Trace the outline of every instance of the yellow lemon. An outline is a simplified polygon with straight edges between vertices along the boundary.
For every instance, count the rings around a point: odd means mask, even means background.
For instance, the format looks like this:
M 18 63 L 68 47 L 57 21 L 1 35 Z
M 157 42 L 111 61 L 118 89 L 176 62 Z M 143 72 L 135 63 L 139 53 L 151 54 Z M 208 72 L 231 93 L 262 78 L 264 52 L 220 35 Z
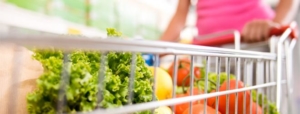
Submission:
M 172 97 L 172 93 L 173 85 L 171 76 L 164 70 L 158 67 L 157 66 L 156 73 L 156 95 L 159 101 L 160 100 L 168 99 Z M 154 67 L 149 67 L 150 70 L 154 77 Z

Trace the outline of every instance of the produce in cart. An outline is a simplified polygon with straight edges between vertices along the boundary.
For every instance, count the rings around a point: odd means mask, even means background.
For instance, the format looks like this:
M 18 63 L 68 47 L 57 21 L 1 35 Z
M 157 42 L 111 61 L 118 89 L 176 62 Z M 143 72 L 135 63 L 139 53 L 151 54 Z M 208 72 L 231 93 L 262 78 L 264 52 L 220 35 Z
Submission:
M 179 59 L 177 63 L 178 68 L 177 73 L 177 85 L 180 86 L 189 86 L 190 82 L 190 77 L 189 79 L 190 75 L 191 67 L 190 63 L 191 65 L 191 60 L 190 60 L 186 58 L 182 58 L 184 59 Z M 201 72 L 200 67 L 194 67 L 194 70 L 195 80 L 199 80 L 201 77 Z M 174 77 L 173 78 L 174 75 L 174 69 L 175 63 L 172 63 L 168 70 L 168 72 L 173 79 Z
M 234 114 L 235 112 L 235 108 L 236 102 L 235 104 L 236 96 L 238 100 L 237 110 L 239 114 L 242 114 L 244 110 L 244 106 L 247 107 L 249 107 L 250 103 L 250 91 L 246 91 L 244 95 L 244 92 L 239 92 L 237 96 L 233 93 L 228 95 L 229 99 L 228 100 L 229 108 L 228 110 L 229 114 Z M 214 100 L 210 101 L 209 101 L 210 106 L 215 107 L 215 104 L 218 102 L 219 111 L 224 114 L 226 113 L 226 109 L 227 105 L 226 102 L 227 96 L 225 95 L 220 95 L 218 101 L 217 101 L 213 98 L 209 98 Z M 236 80 L 229 80 L 229 83 L 226 82 L 228 81 L 224 81 L 224 83 L 219 87 L 219 91 L 226 91 L 227 89 L 227 86 L 230 86 L 228 87 L 230 90 L 235 89 L 236 89 L 236 85 L 239 89 L 242 88 L 244 88 L 244 86 L 243 82 L 239 81 L 237 86 L 236 84 Z
M 164 70 L 158 67 L 156 67 L 156 89 L 155 93 L 156 91 L 156 96 L 158 100 L 163 100 L 172 98 L 172 94 L 173 84 L 172 80 L 169 74 Z M 149 67 L 150 70 L 153 76 L 154 76 L 154 73 L 155 67 Z
M 189 104 L 191 103 L 188 102 L 184 103 L 178 104 L 174 106 L 175 114 L 181 114 L 191 105 Z M 177 94 L 176 97 L 177 98 L 190 96 L 190 94 L 188 93 L 184 94 Z M 193 101 L 192 103 L 193 105 L 197 104 L 201 104 L 204 103 L 204 100 L 196 100 L 198 101 Z M 199 93 L 198 92 L 194 92 L 194 94 L 196 95 L 195 93 Z M 201 93 L 197 94 L 198 96 L 199 94 Z
M 128 90 L 131 61 L 132 59 L 132 53 L 128 52 L 108 52 L 106 56 L 105 54 L 93 51 L 86 51 L 76 50 L 67 55 L 67 61 L 64 61 L 64 53 L 59 50 L 52 49 L 48 50 L 35 50 L 34 58 L 40 62 L 41 62 L 44 68 L 44 72 L 37 81 L 37 89 L 27 96 L 28 109 L 29 113 L 45 113 L 68 112 L 88 112 L 94 110 L 98 106 L 104 108 L 113 108 L 122 106 L 128 103 L 139 103 L 152 101 L 152 79 L 153 77 L 151 72 L 145 64 L 145 62 L 140 54 L 137 54 L 134 83 L 134 90 L 133 88 L 134 95 L 132 101 L 128 101 Z M 61 101 L 58 93 L 61 86 L 60 83 L 66 84 L 66 92 L 61 98 L 65 98 L 67 104 L 59 109 L 57 107 L 58 99 Z M 105 75 L 103 83 L 98 81 L 98 71 L 100 68 L 100 57 L 104 55 L 106 59 L 105 66 L 101 66 L 101 67 L 105 67 Z M 107 29 L 108 35 L 109 36 L 121 37 L 121 33 L 116 31 L 113 29 Z M 98 88 L 98 83 L 103 84 L 101 101 L 97 98 Z M 66 72 L 70 77 L 70 81 L 63 80 L 62 83 L 61 77 L 62 72 Z M 147 114 L 151 112 L 149 109 L 148 111 L 138 112 L 139 113 Z
M 250 111 L 251 109 L 252 113 L 253 114 L 264 114 L 262 112 L 262 108 L 257 104 L 258 103 L 252 102 L 252 106 L 248 106 L 246 110 L 246 114 L 251 114 Z
M 173 114 L 171 109 L 169 107 L 165 106 L 161 107 L 160 107 L 154 110 L 154 114 Z
M 186 108 L 185 111 L 181 114 L 205 114 L 204 112 L 205 108 L 204 109 L 204 104 L 194 104 L 192 107 L 192 113 L 190 113 L 190 107 Z M 206 114 L 214 114 L 216 113 L 216 110 L 213 108 L 209 106 L 206 106 Z M 218 114 L 223 114 L 225 113 L 218 112 Z
M 250 91 L 246 91 L 246 113 L 249 114 L 250 110 L 252 110 L 252 113 L 255 114 L 257 109 L 258 113 L 256 114 L 262 114 L 262 108 L 264 108 L 264 114 L 279 114 L 274 103 L 270 102 L 263 94 L 257 94 L 256 90 L 252 90 L 250 93 Z M 218 74 L 213 72 L 207 72 L 208 76 L 207 78 L 208 82 L 207 91 L 208 93 L 212 93 L 216 92 L 216 89 L 219 88 L 219 91 L 226 91 L 227 89 L 228 74 L 225 72 L 221 72 L 218 77 Z M 194 80 L 194 87 L 193 91 L 194 95 L 204 94 L 205 86 L 205 67 L 202 67 L 201 70 L 202 78 L 198 80 Z M 220 95 L 219 98 L 218 111 L 226 114 L 226 95 Z M 178 86 L 176 92 L 177 92 L 177 96 L 184 97 L 189 96 L 190 94 L 189 89 L 190 91 L 189 87 L 183 86 Z M 236 98 L 235 94 L 229 94 L 229 114 L 234 114 L 235 110 L 235 98 Z M 243 113 L 244 96 L 244 92 L 239 92 L 238 95 L 238 113 Z M 235 75 L 231 74 L 230 73 L 229 82 L 229 86 L 230 84 L 229 90 L 237 89 L 236 88 L 236 79 Z M 216 101 L 216 97 L 212 97 L 207 99 L 207 105 L 214 109 L 215 107 Z M 175 114 L 182 114 L 182 109 L 183 111 L 185 107 L 187 110 L 189 106 L 189 102 L 184 105 L 183 106 L 184 103 L 180 105 L 175 105 L 178 106 L 183 107 L 183 109 L 181 107 L 181 112 L 177 111 L 179 109 L 175 109 Z M 238 88 L 241 88 L 246 87 L 242 81 L 238 81 Z M 250 101 L 250 94 L 252 94 L 252 101 Z M 256 97 L 258 95 L 259 100 L 258 104 Z M 219 87 L 217 87 L 217 82 L 219 82 Z M 252 106 L 250 106 L 250 102 L 252 102 Z M 203 102 L 199 103 L 197 104 L 203 104 Z M 194 105 L 198 103 L 193 103 Z M 264 107 L 262 107 L 263 105 L 264 102 Z
M 183 63 L 189 65 L 179 65 L 181 69 L 185 70 L 182 80 L 178 81 L 181 85 L 176 82 L 172 82 L 171 76 L 159 68 L 157 69 L 158 76 L 156 85 L 153 84 L 154 68 L 148 67 L 140 54 L 136 55 L 136 65 L 131 65 L 133 53 L 127 52 L 111 52 L 101 53 L 97 51 L 90 51 L 74 50 L 70 52 L 62 52 L 62 50 L 52 49 L 46 50 L 35 50 L 34 59 L 40 62 L 43 66 L 43 72 L 36 82 L 37 83 L 35 91 L 31 93 L 27 96 L 27 104 L 29 113 L 57 113 L 67 112 L 71 113 L 92 111 L 98 108 L 115 108 L 133 104 L 149 102 L 156 100 L 160 100 L 171 99 L 171 93 L 175 91 L 172 86 L 173 83 L 178 86 L 176 91 L 181 90 L 181 94 L 177 94 L 177 98 L 190 96 L 190 94 L 199 96 L 205 94 L 226 91 L 230 84 L 229 90 L 236 90 L 235 85 L 237 79 L 238 81 L 238 89 L 248 87 L 244 83 L 233 75 L 225 72 L 218 73 L 210 72 L 204 72 L 207 68 L 198 68 L 201 70 L 196 70 L 190 66 L 192 61 Z M 207 111 L 225 113 L 227 106 L 230 114 L 234 113 L 236 104 L 235 99 L 239 99 L 237 107 L 238 114 L 243 111 L 255 113 L 255 112 L 267 114 L 278 114 L 275 104 L 270 101 L 267 97 L 258 91 L 261 87 L 256 89 L 247 90 L 245 96 L 242 92 L 236 93 L 239 95 L 230 94 L 228 99 L 224 95 L 218 96 L 220 100 L 216 101 L 215 97 L 208 98 L 208 102 Z M 190 102 L 175 105 L 175 112 L 180 114 L 188 112 Z M 198 100 L 194 99 L 192 104 L 197 108 L 193 108 L 194 113 L 199 113 L 203 112 L 203 99 Z M 191 72 L 195 77 L 194 86 L 193 92 L 189 91 L 191 89 L 186 82 L 190 79 L 190 72 L 192 69 L 198 72 Z M 171 113 L 168 107 L 163 106 L 154 110 L 155 113 Z M 109 36 L 118 36 L 121 34 L 112 29 L 108 29 Z M 151 112 L 149 107 L 142 107 L 146 110 L 134 113 L 147 114 Z M 128 92 L 134 92 L 132 99 L 128 99 Z M 129 81 L 129 77 L 132 72 L 134 73 L 134 80 Z M 134 82 L 134 88 L 129 88 L 129 82 Z M 105 76 L 103 81 L 98 80 L 99 76 Z M 245 110 L 243 109 L 244 99 L 246 99 L 245 105 Z M 59 94 L 64 88 L 66 93 Z M 159 98 L 153 97 L 154 91 Z M 152 90 L 154 85 L 157 89 L 157 91 Z M 59 107 L 60 102 L 66 103 Z M 66 76 L 68 80 L 61 80 Z M 105 74 L 101 75 L 99 69 Z M 135 67 L 135 72 L 130 68 Z M 217 104 L 219 109 L 214 109 Z M 100 100 L 98 94 L 102 96 Z M 227 105 L 226 100 L 230 100 Z M 156 104 L 152 104 L 153 109 Z M 170 103 L 164 105 L 173 105 Z M 113 110 L 117 112 L 121 110 Z M 136 110 L 134 108 L 129 110 Z

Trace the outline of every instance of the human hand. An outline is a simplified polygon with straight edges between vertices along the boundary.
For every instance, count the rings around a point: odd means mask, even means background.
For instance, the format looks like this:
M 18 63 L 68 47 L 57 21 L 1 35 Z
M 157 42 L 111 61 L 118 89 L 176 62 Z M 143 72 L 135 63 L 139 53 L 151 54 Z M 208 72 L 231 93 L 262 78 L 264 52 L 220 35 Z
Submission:
M 243 37 L 242 41 L 250 43 L 258 42 L 267 40 L 269 37 L 269 33 L 271 29 L 279 26 L 279 24 L 270 20 L 254 20 L 249 22 L 247 22 L 242 31 L 242 37 Z

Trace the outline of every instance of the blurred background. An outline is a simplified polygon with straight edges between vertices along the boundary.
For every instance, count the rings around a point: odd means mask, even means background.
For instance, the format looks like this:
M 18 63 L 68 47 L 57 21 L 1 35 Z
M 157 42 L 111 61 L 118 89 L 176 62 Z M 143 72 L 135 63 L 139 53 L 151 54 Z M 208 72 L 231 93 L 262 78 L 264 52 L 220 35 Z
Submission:
M 178 0 L 0 0 L 0 32 L 19 32 L 33 34 L 33 33 L 37 34 L 41 33 L 46 34 L 80 34 L 85 36 L 105 38 L 106 36 L 106 28 L 115 28 L 123 33 L 124 36 L 128 38 L 141 38 L 149 40 L 155 40 L 159 39 L 161 35 L 166 28 L 175 12 L 177 6 Z M 191 39 L 198 34 L 195 26 L 196 22 L 196 5 L 198 0 L 192 0 L 191 5 L 186 22 L 186 27 L 181 31 L 180 38 L 183 40 L 187 40 Z M 265 3 L 275 8 L 278 3 L 278 0 L 261 0 Z M 297 47 L 295 51 L 295 58 L 300 58 L 299 54 L 300 48 L 297 42 Z M 297 15 L 296 22 L 300 23 L 300 16 L 298 12 Z
M 105 36 L 105 28 L 112 27 L 122 31 L 125 36 L 132 38 L 143 38 L 156 41 L 165 29 L 175 11 L 178 0 L 0 0 L 1 6 L 0 5 L 1 16 L 0 23 L 12 26 L 21 27 L 27 29 L 33 29 L 44 32 L 53 33 L 64 33 L 66 34 L 70 32 L 93 36 Z M 197 31 L 194 26 L 196 21 L 195 10 L 195 5 L 198 0 L 192 0 L 192 4 L 186 24 L 186 28 L 182 31 L 181 38 L 191 38 L 195 35 L 197 35 Z M 277 4 L 278 0 L 264 0 L 265 3 L 274 6 Z

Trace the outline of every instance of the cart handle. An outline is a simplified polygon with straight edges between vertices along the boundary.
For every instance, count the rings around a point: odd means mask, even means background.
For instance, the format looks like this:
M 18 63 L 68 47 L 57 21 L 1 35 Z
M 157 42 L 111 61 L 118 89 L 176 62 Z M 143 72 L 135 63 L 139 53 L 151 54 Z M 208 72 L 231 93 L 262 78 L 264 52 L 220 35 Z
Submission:
M 235 37 L 233 33 L 229 34 L 223 35 L 216 37 L 212 38 L 198 39 L 194 38 L 192 44 L 194 45 L 211 46 L 219 46 L 227 44 L 233 44 L 234 42 Z M 272 28 L 270 31 L 269 36 L 279 36 L 283 34 L 286 30 L 290 29 L 291 31 L 289 37 L 292 39 L 297 39 L 298 37 L 297 25 L 296 22 L 294 22 L 289 25 L 282 26 L 278 28 Z

